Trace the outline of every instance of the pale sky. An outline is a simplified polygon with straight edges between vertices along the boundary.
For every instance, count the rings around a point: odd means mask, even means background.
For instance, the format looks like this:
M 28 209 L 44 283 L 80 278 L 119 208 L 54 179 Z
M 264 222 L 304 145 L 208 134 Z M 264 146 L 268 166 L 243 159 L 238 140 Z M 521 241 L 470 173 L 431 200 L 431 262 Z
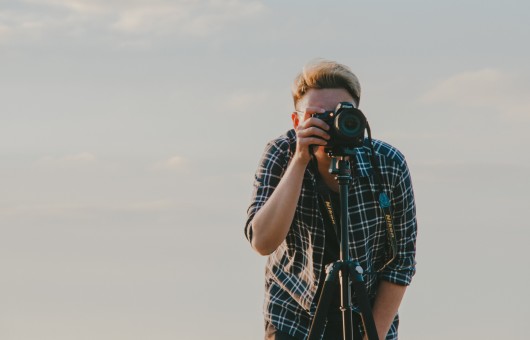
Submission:
M 363 90 L 360 107 L 370 121 L 373 137 L 392 143 L 405 154 L 412 174 L 418 210 L 417 272 L 401 306 L 401 340 L 481 339 L 527 339 L 530 304 L 528 261 L 530 142 L 530 3 L 526 1 L 367 1 L 119 0 L 2 0 L 0 7 L 0 340 L 262 339 L 263 268 L 265 259 L 252 250 L 242 234 L 256 166 L 266 142 L 290 129 L 290 83 L 305 63 L 319 56 L 349 65 L 359 77 Z

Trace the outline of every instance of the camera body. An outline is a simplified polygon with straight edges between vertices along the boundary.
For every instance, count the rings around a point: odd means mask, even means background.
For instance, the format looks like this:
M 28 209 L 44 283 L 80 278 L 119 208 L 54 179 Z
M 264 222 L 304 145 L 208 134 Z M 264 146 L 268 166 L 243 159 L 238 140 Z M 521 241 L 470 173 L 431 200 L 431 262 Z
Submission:
M 367 120 L 363 113 L 359 110 L 350 102 L 342 102 L 337 105 L 335 111 L 328 111 L 321 113 L 313 114 L 312 117 L 318 118 L 327 123 L 331 127 L 328 131 L 330 138 L 324 150 L 331 156 L 351 156 L 355 155 L 355 148 L 363 146 L 365 133 L 367 126 Z

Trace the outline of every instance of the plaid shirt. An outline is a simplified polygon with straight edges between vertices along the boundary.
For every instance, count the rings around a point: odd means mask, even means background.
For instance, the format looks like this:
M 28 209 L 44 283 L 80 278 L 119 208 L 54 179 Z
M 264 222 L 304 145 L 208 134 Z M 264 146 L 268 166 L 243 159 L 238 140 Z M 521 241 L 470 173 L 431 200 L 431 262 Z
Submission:
M 349 191 L 349 224 L 350 256 L 359 261 L 365 272 L 365 284 L 371 300 L 375 297 L 378 283 L 382 279 L 399 285 L 409 285 L 415 272 L 416 224 L 414 196 L 409 172 L 403 155 L 395 148 L 381 141 L 373 140 L 376 160 L 384 181 L 383 186 L 392 203 L 393 219 L 398 248 L 398 252 L 394 261 L 382 271 L 378 272 L 384 263 L 387 238 L 385 219 L 377 200 L 378 188 L 370 161 L 370 145 L 357 149 L 356 159 L 351 161 L 353 181 Z M 325 240 L 324 218 L 319 207 L 315 170 L 309 165 L 305 171 L 301 192 L 294 218 L 286 238 L 268 258 L 265 271 L 265 296 L 264 311 L 265 321 L 272 323 L 275 328 L 301 339 L 306 339 L 318 301 L 315 297 L 322 271 Z M 283 175 L 296 148 L 296 136 L 293 129 L 267 144 L 255 177 L 254 188 L 245 229 L 247 240 L 252 240 L 252 220 L 257 211 L 263 206 L 278 184 Z M 397 339 L 398 316 L 397 315 L 386 339 Z M 354 304 L 354 311 L 358 312 L 358 307 Z

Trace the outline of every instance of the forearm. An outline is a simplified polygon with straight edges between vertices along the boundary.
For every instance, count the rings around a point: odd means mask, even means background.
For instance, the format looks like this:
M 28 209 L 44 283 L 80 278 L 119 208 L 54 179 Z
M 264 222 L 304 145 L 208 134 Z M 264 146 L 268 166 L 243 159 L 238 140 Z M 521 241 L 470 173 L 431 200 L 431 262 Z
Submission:
M 377 293 L 374 305 L 372 310 L 378 334 L 380 340 L 384 340 L 398 311 L 400 305 L 407 287 L 385 281 L 381 281 Z
M 307 163 L 294 159 L 287 168 L 285 173 L 273 193 L 266 202 L 256 214 L 252 221 L 252 245 L 255 250 L 262 255 L 268 255 L 274 251 L 283 241 L 286 237 L 292 222 L 301 190 L 304 174 Z

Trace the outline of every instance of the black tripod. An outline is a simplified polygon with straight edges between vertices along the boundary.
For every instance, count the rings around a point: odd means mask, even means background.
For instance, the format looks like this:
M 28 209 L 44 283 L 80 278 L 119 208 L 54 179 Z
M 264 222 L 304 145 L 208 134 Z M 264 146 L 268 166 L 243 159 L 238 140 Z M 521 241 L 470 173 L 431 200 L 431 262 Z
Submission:
M 351 171 L 349 157 L 333 157 L 330 169 L 331 173 L 337 174 L 336 179 L 339 185 L 339 190 L 341 210 L 340 223 L 340 254 L 339 260 L 326 266 L 326 277 L 319 300 L 316 312 L 311 327 L 308 340 L 316 340 L 321 338 L 323 332 L 328 311 L 339 280 L 340 279 L 341 306 L 343 330 L 343 340 L 349 340 L 354 339 L 350 283 L 350 281 L 355 292 L 361 313 L 363 326 L 369 340 L 378 340 L 378 337 L 368 295 L 363 280 L 363 270 L 358 261 L 350 259 L 349 248 L 348 223 L 349 222 L 348 205 L 348 191 L 352 181 Z

